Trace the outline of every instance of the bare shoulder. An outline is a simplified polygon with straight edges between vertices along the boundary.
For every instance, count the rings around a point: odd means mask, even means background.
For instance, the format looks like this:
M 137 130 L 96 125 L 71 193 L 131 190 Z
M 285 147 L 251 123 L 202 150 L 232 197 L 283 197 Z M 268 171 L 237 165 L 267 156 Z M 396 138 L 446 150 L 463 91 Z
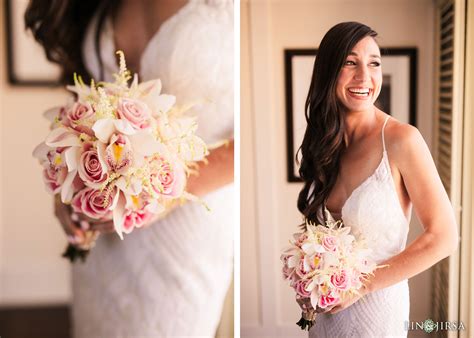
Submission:
M 392 159 L 398 162 L 408 159 L 414 155 L 421 155 L 427 151 L 429 152 L 427 145 L 418 129 L 410 124 L 403 123 L 393 118 L 391 118 L 388 122 L 385 129 L 385 139 L 387 151 Z

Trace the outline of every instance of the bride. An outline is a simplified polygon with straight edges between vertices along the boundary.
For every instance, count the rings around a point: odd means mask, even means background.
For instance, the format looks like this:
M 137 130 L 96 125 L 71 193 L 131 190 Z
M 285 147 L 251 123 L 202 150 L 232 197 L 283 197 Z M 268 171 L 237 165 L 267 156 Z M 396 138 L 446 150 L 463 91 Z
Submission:
M 135 337 L 200 336 L 213 337 L 220 318 L 225 295 L 230 283 L 232 271 L 233 194 L 233 141 L 210 152 L 208 164 L 200 164 L 198 177 L 189 178 L 187 190 L 203 199 L 210 208 L 210 212 L 197 203 L 188 203 L 174 209 L 164 218 L 128 235 L 123 242 L 116 235 L 107 233 L 113 231 L 112 223 L 87 223 L 72 216 L 69 207 L 56 203 L 56 214 L 67 234 L 75 237 L 76 246 L 83 247 L 91 232 L 103 233 L 85 262 L 72 265 L 74 337 Z M 159 77 L 163 84 L 163 92 L 177 96 L 177 105 L 206 101 L 192 111 L 198 118 L 198 135 L 209 144 L 233 138 L 233 0 L 134 0 L 85 2 L 78 0 L 31 0 L 25 16 L 26 23 L 43 47 L 49 59 L 62 65 L 64 82 L 71 82 L 74 72 L 100 80 L 111 81 L 111 74 L 118 71 L 115 55 L 116 50 L 124 51 L 129 69 L 139 74 L 140 82 Z
M 319 221 L 340 219 L 355 232 L 367 238 L 373 249 L 373 258 L 378 264 L 389 266 L 380 269 L 366 282 L 360 295 L 345 300 L 323 313 L 316 314 L 315 323 L 309 333 L 309 337 L 406 337 L 405 322 L 409 320 L 409 293 L 407 279 L 427 269 L 457 249 L 458 237 L 454 214 L 427 146 L 417 128 L 398 121 L 374 106 L 382 85 L 382 67 L 380 51 L 376 41 L 377 33 L 365 25 L 354 22 L 345 22 L 335 26 L 327 32 L 320 44 L 305 109 L 308 124 L 301 147 L 302 156 L 300 174 L 305 183 L 298 199 L 298 209 L 310 220 Z M 425 231 L 406 248 L 412 205 Z M 299 304 L 305 309 L 309 304 Z

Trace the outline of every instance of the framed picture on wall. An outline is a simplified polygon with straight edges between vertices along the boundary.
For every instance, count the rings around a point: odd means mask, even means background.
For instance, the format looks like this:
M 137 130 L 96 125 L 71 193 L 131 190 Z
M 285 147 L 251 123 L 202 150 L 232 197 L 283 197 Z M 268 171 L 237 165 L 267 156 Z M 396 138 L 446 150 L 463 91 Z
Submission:
M 298 173 L 299 168 L 296 159 L 296 154 L 302 142 L 306 126 L 304 107 L 309 87 L 317 49 L 285 49 L 284 54 L 286 107 L 287 169 L 287 182 L 301 182 Z M 417 48 L 381 48 L 383 73 L 383 80 L 381 92 L 375 104 L 379 108 L 399 120 L 416 126 L 416 101 L 417 79 Z
M 7 71 L 9 83 L 13 85 L 36 86 L 50 86 L 59 85 L 60 71 L 60 67 L 48 61 L 42 48 L 35 40 L 31 33 L 25 31 L 24 14 L 28 4 L 29 0 L 5 0 L 5 6 L 4 19 L 7 38 Z

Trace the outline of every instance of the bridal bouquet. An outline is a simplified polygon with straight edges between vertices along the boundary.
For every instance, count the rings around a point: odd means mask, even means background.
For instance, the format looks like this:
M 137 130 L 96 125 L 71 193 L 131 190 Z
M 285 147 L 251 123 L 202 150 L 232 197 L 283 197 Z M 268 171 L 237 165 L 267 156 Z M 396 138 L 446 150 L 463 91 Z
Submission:
M 145 224 L 151 217 L 164 213 L 174 201 L 195 198 L 185 191 L 187 176 L 197 161 L 203 160 L 208 153 L 206 144 L 195 134 L 197 127 L 195 119 L 182 113 L 187 109 L 175 107 L 175 96 L 161 94 L 161 81 L 157 80 L 139 83 L 136 73 L 130 84 L 132 77 L 126 66 L 123 52 L 117 52 L 120 57 L 120 72 L 114 75 L 116 81 L 87 85 L 75 75 L 75 85 L 66 87 L 76 94 L 74 100 L 62 107 L 50 110 L 45 113 L 52 123 L 52 130 L 43 142 L 34 149 L 33 155 L 38 158 L 43 168 L 43 177 L 47 190 L 53 194 L 60 194 L 61 201 L 72 206 L 73 211 L 95 220 L 112 220 L 117 234 L 123 239 L 123 233 L 129 233 Z
M 283 251 L 281 258 L 283 265 L 283 275 L 295 292 L 297 301 L 302 304 L 303 312 L 301 320 L 297 323 L 304 331 L 307 327 L 308 331 L 314 323 L 316 313 L 337 304 L 340 300 L 357 292 L 362 286 L 362 282 L 376 267 L 375 263 L 369 259 L 370 251 L 362 238 L 357 239 L 350 233 L 351 229 L 343 226 L 342 222 L 326 222 L 326 226 L 314 224 L 306 221 L 306 231 L 294 234 L 290 247 Z

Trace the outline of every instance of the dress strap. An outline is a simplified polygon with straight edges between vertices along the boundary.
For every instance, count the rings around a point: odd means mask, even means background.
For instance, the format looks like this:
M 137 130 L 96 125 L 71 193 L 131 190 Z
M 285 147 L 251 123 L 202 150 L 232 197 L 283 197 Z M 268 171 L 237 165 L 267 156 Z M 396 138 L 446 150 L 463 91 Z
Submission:
M 387 123 L 390 117 L 391 116 L 387 116 L 384 123 L 382 130 L 382 135 L 383 149 L 384 153 L 386 150 L 384 136 L 384 130 Z

